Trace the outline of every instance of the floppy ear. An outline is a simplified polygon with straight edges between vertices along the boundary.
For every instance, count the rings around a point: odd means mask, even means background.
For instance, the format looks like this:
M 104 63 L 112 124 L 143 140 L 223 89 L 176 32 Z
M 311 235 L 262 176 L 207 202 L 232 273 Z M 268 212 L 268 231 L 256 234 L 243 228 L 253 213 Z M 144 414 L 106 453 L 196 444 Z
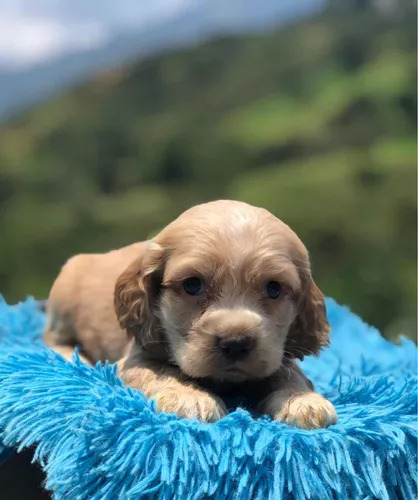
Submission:
M 144 348 L 151 342 L 156 345 L 162 339 L 158 321 L 155 315 L 155 308 L 159 294 L 164 264 L 164 250 L 160 245 L 151 242 L 141 255 L 120 275 L 116 282 L 114 294 L 114 302 L 115 310 L 120 326 L 127 332 L 130 337 L 134 337 L 137 343 Z
M 306 355 L 313 354 L 317 355 L 322 347 L 328 346 L 329 342 L 329 332 L 330 328 L 327 320 L 324 300 L 324 296 L 311 277 L 308 277 L 304 292 L 299 302 L 297 316 L 291 326 L 286 340 L 285 349 L 287 355 L 294 358 L 302 359 Z

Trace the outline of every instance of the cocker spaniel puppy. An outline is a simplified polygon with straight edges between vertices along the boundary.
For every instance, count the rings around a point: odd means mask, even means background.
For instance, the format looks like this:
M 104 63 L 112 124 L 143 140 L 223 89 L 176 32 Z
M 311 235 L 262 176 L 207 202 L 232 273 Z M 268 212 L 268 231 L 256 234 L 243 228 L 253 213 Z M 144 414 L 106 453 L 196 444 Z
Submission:
M 316 353 L 328 343 L 329 326 L 326 317 L 323 296 L 312 278 L 307 250 L 292 230 L 266 210 L 235 201 L 217 201 L 190 208 L 150 241 L 139 243 L 101 255 L 81 255 L 70 259 L 55 282 L 49 298 L 49 322 L 45 336 L 46 341 L 65 356 L 69 356 L 74 345 L 79 345 L 84 356 L 92 362 L 101 359 L 118 360 L 119 375 L 129 385 L 139 389 L 155 400 L 159 410 L 205 421 L 216 421 L 227 413 L 226 402 L 233 400 L 255 411 L 303 428 L 320 428 L 335 423 L 338 418 L 332 404 L 314 391 L 311 383 L 303 374 L 295 360 Z

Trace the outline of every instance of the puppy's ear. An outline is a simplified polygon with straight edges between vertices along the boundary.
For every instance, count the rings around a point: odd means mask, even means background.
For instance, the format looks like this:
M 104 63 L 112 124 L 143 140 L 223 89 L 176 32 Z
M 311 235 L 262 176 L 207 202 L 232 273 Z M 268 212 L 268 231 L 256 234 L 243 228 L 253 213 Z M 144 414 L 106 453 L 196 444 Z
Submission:
M 120 326 L 128 333 L 129 337 L 134 337 L 141 347 L 145 347 L 148 342 L 155 343 L 159 341 L 159 327 L 155 312 L 156 304 L 159 294 L 165 259 L 164 250 L 160 245 L 151 242 L 143 252 L 119 277 L 116 282 L 114 294 L 114 304 L 116 313 Z
M 285 350 L 290 357 L 302 359 L 305 355 L 314 354 L 318 354 L 322 347 L 328 346 L 329 342 L 329 332 L 330 328 L 327 320 L 324 300 L 324 296 L 313 280 L 310 275 L 305 281 L 305 290 L 299 302 L 297 316 L 290 328 L 286 341 Z

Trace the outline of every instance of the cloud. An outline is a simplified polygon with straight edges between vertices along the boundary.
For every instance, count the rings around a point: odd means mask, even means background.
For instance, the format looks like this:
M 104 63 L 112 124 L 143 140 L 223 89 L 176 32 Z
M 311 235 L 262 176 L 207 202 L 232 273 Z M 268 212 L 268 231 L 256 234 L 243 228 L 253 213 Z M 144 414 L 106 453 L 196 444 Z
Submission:
M 48 59 L 69 51 L 83 50 L 100 46 L 108 39 L 108 32 L 103 25 L 91 23 L 85 23 L 74 26 L 58 22 L 51 19 L 31 17 L 22 17 L 16 18 L 0 18 L 0 62 L 3 66 L 18 67 L 25 66 Z
M 0 0 L 0 67 L 19 68 L 35 64 L 68 52 L 81 51 L 98 47 L 115 35 L 128 30 L 134 30 L 146 25 L 158 23 L 184 10 L 197 0 L 155 0 L 148 2 L 139 0 Z

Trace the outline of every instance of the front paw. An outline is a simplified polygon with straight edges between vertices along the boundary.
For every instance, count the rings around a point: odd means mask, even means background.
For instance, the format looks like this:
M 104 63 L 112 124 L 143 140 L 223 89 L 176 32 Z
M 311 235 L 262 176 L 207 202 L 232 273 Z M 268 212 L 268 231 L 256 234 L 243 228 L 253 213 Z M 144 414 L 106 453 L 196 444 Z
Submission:
M 184 389 L 179 390 L 167 388 L 160 391 L 153 396 L 159 411 L 167 413 L 174 413 L 184 418 L 191 419 L 198 419 L 205 422 L 214 422 L 226 415 L 227 411 L 225 406 L 222 400 L 204 392 L 191 389 Z
M 274 414 L 274 419 L 306 429 L 315 429 L 327 427 L 337 422 L 338 418 L 334 406 L 326 399 L 322 396 L 314 392 L 294 394 L 284 403 L 282 408 L 278 412 Z

